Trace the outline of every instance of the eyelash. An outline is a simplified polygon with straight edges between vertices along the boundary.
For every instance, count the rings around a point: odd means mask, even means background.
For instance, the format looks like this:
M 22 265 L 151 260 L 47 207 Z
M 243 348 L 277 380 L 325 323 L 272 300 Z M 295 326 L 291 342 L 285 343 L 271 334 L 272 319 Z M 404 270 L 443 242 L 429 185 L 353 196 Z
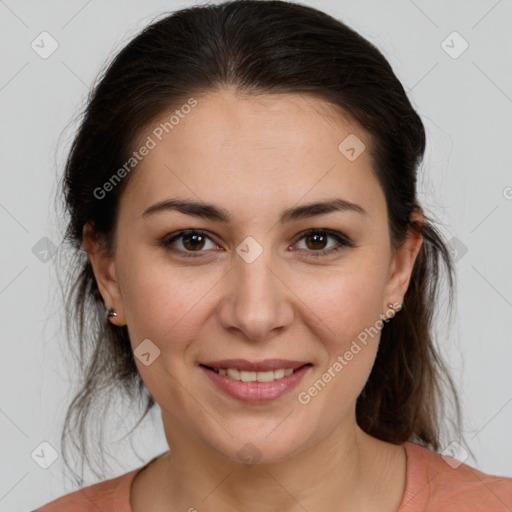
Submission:
M 339 244 L 335 247 L 330 249 L 326 249 L 315 251 L 311 250 L 307 256 L 314 258 L 329 256 L 332 254 L 337 253 L 345 248 L 351 248 L 355 246 L 348 238 L 337 232 L 328 229 L 312 228 L 302 233 L 295 243 L 297 243 L 308 236 L 315 234 L 323 234 L 335 239 Z M 204 257 L 200 254 L 207 251 L 185 251 L 172 247 L 171 244 L 175 241 L 187 235 L 191 235 L 195 234 L 203 236 L 215 243 L 207 233 L 198 229 L 190 229 L 188 230 L 184 230 L 172 235 L 167 236 L 160 241 L 160 245 L 170 252 L 186 257 L 193 257 L 191 258 Z

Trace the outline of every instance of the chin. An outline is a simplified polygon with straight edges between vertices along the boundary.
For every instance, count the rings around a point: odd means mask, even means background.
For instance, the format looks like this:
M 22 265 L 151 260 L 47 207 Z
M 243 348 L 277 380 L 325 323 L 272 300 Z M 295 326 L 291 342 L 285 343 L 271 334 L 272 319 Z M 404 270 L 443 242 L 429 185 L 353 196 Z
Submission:
M 304 435 L 303 427 L 295 436 L 288 425 L 280 430 L 279 424 L 282 418 L 277 421 L 267 422 L 261 430 L 252 432 L 254 425 L 247 429 L 238 427 L 230 429 L 228 424 L 225 429 L 233 435 L 231 438 L 227 433 L 222 440 L 211 440 L 208 444 L 218 453 L 230 460 L 244 464 L 248 466 L 255 465 L 272 464 L 286 461 L 300 451 L 300 447 L 304 445 L 307 440 L 297 438 Z

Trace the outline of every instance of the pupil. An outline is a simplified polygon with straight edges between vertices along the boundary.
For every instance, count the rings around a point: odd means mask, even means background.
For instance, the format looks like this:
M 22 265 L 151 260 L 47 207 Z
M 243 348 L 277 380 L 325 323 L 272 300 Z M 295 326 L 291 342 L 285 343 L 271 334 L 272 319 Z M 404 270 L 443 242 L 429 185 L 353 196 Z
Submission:
M 312 245 L 308 243 L 308 247 L 312 249 L 322 249 L 325 245 L 325 235 L 321 234 L 312 234 L 307 237 L 307 240 L 314 239 L 317 241 L 313 243 L 313 247 L 309 246 Z M 320 242 L 320 245 L 322 245 L 322 247 L 314 246 L 314 244 Z
M 204 238 L 199 234 L 191 234 L 189 235 L 185 235 L 183 239 L 184 246 L 188 249 L 201 248 L 201 244 L 203 243 L 204 245 L 204 240 L 199 240 L 198 246 L 194 244 L 198 242 L 197 238 L 198 239 Z M 192 242 L 192 247 L 188 247 L 189 243 L 193 238 L 195 242 Z

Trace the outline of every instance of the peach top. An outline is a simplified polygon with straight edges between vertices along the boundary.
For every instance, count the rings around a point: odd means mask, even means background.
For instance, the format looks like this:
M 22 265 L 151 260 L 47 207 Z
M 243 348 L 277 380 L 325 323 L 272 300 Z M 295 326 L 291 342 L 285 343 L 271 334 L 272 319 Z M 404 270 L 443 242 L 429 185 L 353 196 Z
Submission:
M 408 441 L 403 443 L 407 456 L 406 488 L 398 512 L 510 512 L 512 508 L 512 477 L 501 477 L 484 473 L 462 463 L 456 467 L 447 463 L 441 454 L 432 451 L 413 442 Z M 130 488 L 135 475 L 161 455 L 159 455 L 141 467 L 114 478 L 91 485 L 58 498 L 32 512 L 96 512 L 100 510 L 106 512 L 132 512 L 130 501 Z

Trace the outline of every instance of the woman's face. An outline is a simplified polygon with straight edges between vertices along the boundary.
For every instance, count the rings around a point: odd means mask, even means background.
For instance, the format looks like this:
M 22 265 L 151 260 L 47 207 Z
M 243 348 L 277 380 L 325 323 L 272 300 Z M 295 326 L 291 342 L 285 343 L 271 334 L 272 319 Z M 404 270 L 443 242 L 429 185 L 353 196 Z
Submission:
M 313 97 L 287 94 L 243 97 L 228 89 L 197 98 L 197 104 L 167 132 L 158 129 L 174 112 L 165 113 L 141 136 L 135 150 L 145 144 L 153 146 L 137 165 L 120 202 L 115 256 L 111 261 L 90 251 L 98 284 L 107 305 L 115 308 L 119 315 L 111 320 L 118 325 L 127 324 L 138 370 L 149 392 L 160 406 L 169 443 L 185 438 L 234 460 L 280 461 L 319 443 L 335 430 L 355 427 L 355 403 L 370 374 L 378 346 L 383 315 L 392 316 L 388 303 L 401 305 L 421 240 L 411 237 L 396 253 L 391 249 L 385 198 L 369 162 L 369 133 L 337 116 L 333 108 Z M 243 359 L 250 363 L 273 359 L 285 359 L 266 368 L 308 365 L 289 377 L 279 371 L 257 375 L 265 383 L 236 381 L 200 365 L 230 359 Z M 197 205 L 179 209 L 150 207 L 171 200 Z M 358 206 L 343 208 L 310 206 L 324 201 L 343 205 L 342 200 Z M 242 362 L 221 363 L 239 370 Z M 191 235 L 177 236 L 182 230 L 199 230 Z M 244 373 L 244 380 L 255 377 Z

